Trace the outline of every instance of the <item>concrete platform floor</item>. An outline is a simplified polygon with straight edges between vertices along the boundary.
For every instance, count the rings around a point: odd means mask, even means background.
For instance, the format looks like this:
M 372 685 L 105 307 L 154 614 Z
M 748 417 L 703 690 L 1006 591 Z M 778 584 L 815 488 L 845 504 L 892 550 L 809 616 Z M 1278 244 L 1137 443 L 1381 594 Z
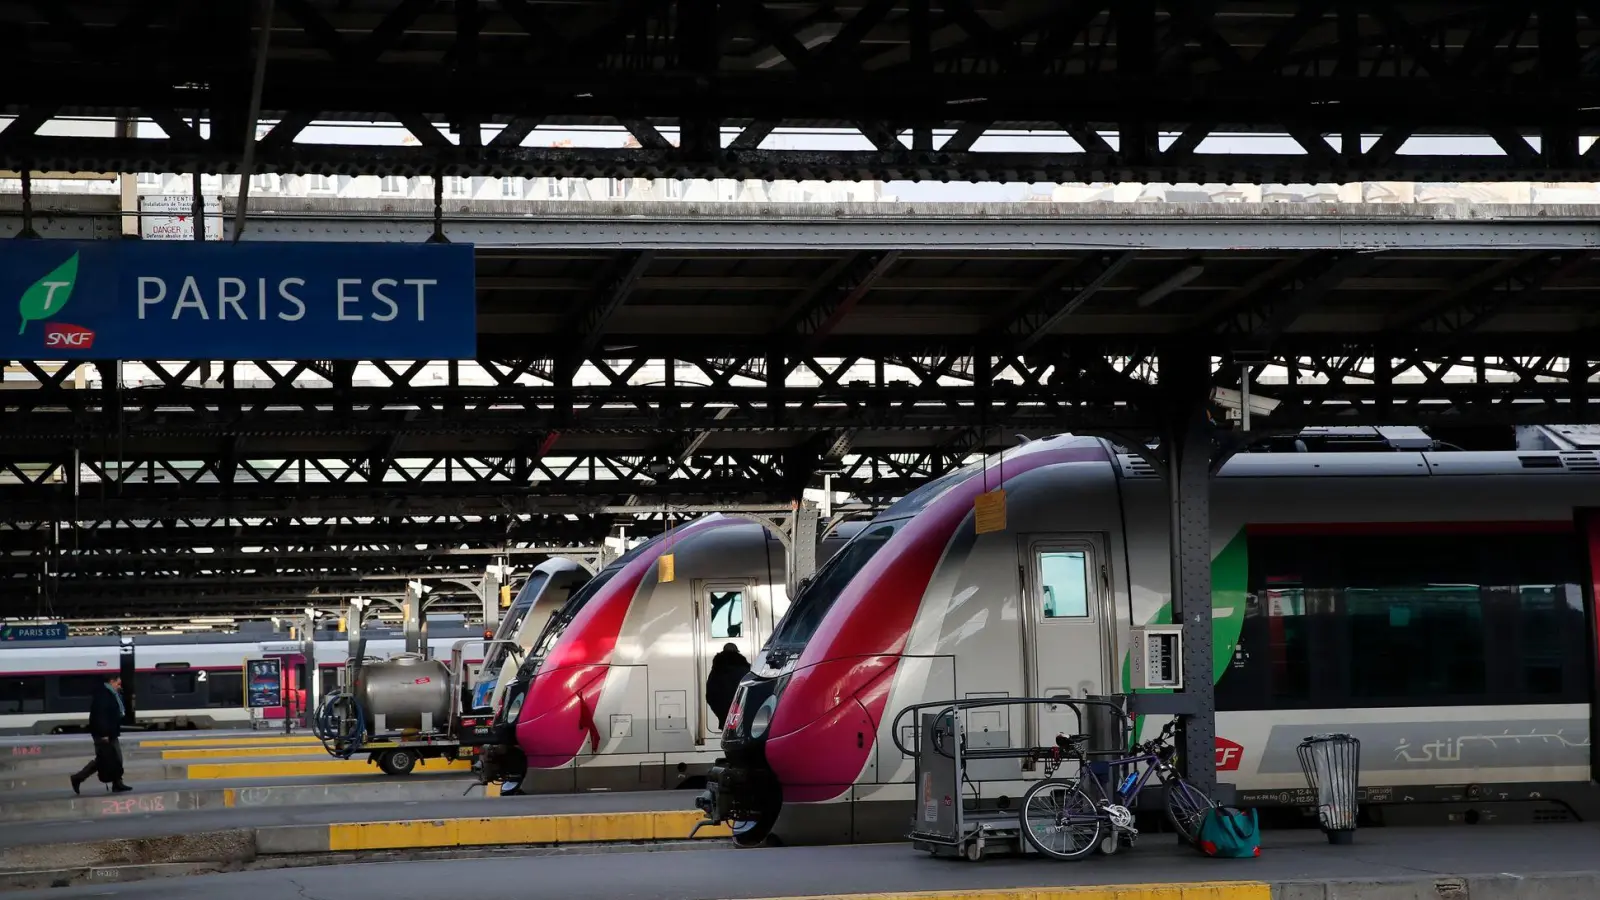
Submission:
M 393 900 L 431 900 L 469 890 L 477 896 L 514 896 L 521 900 L 744 900 L 748 898 L 831 896 L 887 892 L 956 891 L 951 900 L 972 900 L 1007 889 L 1036 888 L 1015 897 L 1181 897 L 1187 892 L 1171 887 L 1200 882 L 1233 882 L 1239 887 L 1205 891 L 1205 897 L 1317 898 L 1470 896 L 1474 900 L 1537 896 L 1546 900 L 1592 900 L 1592 895 L 1573 892 L 1573 883 L 1595 884 L 1592 874 L 1560 881 L 1551 875 L 1600 870 L 1600 827 L 1591 823 L 1515 827 L 1466 826 L 1436 829 L 1375 828 L 1359 832 L 1354 846 L 1332 847 L 1317 832 L 1268 832 L 1260 859 L 1212 861 L 1176 845 L 1170 838 L 1154 837 L 1129 852 L 1071 863 L 1039 859 L 992 858 L 978 863 L 933 859 L 902 844 L 730 851 L 726 845 L 661 852 L 596 852 L 579 848 L 458 859 L 358 864 L 242 872 L 12 893 L 17 900 L 116 897 L 131 900 L 211 900 L 222 895 L 258 900 L 294 900 L 373 896 Z M 1483 876 L 1466 894 L 1439 891 L 1440 881 Z M 1118 885 L 1155 885 L 1136 894 L 1090 888 Z M 1555 880 L 1566 886 L 1543 891 L 1537 885 Z
M 165 836 L 232 829 L 300 825 L 431 819 L 499 817 L 594 813 L 693 810 L 694 791 L 607 792 L 507 797 L 485 800 L 477 788 L 478 795 L 456 799 L 416 800 L 289 806 L 268 806 L 141 813 L 134 809 L 122 816 L 0 824 L 0 849 L 29 846 Z M 131 798 L 136 794 L 123 794 L 118 799 Z

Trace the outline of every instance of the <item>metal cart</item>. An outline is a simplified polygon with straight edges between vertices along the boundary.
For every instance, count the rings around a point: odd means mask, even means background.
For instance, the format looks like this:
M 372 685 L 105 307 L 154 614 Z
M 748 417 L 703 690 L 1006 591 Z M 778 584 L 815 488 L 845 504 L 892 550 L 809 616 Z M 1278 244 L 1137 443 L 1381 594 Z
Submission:
M 989 853 L 1033 854 L 1034 850 L 1022 836 L 1022 809 L 1012 809 L 1010 798 L 966 798 L 965 789 L 973 784 L 967 776 L 967 763 L 975 760 L 1016 759 L 1022 762 L 1018 769 L 1027 770 L 1050 755 L 1055 746 L 969 747 L 962 718 L 973 710 L 1000 707 L 1066 706 L 1074 713 L 1080 734 L 1087 733 L 1089 754 L 1110 757 L 1125 755 L 1128 743 L 1128 698 L 1123 695 L 1083 698 L 980 698 L 931 702 L 905 707 L 895 717 L 891 733 L 899 752 L 915 760 L 914 786 L 917 792 L 908 837 L 914 847 L 937 856 L 982 860 Z M 901 739 L 909 716 L 916 716 L 915 746 L 908 748 Z M 1112 852 L 1119 846 L 1113 843 L 1101 851 Z

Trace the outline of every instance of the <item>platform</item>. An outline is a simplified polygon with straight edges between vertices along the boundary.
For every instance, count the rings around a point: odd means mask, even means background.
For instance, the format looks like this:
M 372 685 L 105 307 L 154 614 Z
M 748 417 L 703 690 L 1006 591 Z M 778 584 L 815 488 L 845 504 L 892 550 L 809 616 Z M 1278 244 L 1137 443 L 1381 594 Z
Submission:
M 121 818 L 130 814 L 156 814 L 194 810 L 384 802 L 499 798 L 499 784 L 479 786 L 469 777 L 397 777 L 358 775 L 267 779 L 241 779 L 199 782 L 180 780 L 138 782 L 134 793 L 108 794 L 96 780 L 83 785 L 82 795 L 73 795 L 66 775 L 43 778 L 38 785 L 5 792 L 6 803 L 0 805 L 0 824 L 70 819 Z
M 732 851 L 725 842 L 668 852 L 556 851 L 468 859 L 394 862 L 380 865 L 338 865 L 172 878 L 111 887 L 120 873 L 106 868 L 97 882 L 56 890 L 11 894 L 19 899 L 112 896 L 137 900 L 211 900 L 218 896 L 249 897 L 253 900 L 303 900 L 307 897 L 428 897 L 455 894 L 464 883 L 481 896 L 514 896 L 522 900 L 635 900 L 683 900 L 869 896 L 871 900 L 1251 900 L 1416 900 L 1431 898 L 1587 900 L 1600 895 L 1600 826 L 1563 824 L 1509 828 L 1464 826 L 1446 829 L 1367 829 L 1348 847 L 1331 847 L 1315 832 L 1268 832 L 1262 857 L 1254 860 L 1210 860 L 1158 838 L 1119 856 L 1066 863 L 1040 859 L 992 859 L 979 863 L 932 859 L 901 844 Z

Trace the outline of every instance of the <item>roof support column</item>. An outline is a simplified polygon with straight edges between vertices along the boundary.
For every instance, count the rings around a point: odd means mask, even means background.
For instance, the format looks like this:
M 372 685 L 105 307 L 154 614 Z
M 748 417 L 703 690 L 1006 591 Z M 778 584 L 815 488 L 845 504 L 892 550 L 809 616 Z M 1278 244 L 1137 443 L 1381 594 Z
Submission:
M 1215 693 L 1211 579 L 1210 474 L 1213 452 L 1209 407 L 1212 378 L 1209 353 L 1188 348 L 1173 348 L 1160 353 L 1158 375 L 1163 420 L 1162 449 L 1170 503 L 1172 621 L 1183 626 L 1182 690 L 1176 698 L 1181 720 L 1179 751 L 1184 776 L 1197 788 L 1217 800 L 1215 761 Z

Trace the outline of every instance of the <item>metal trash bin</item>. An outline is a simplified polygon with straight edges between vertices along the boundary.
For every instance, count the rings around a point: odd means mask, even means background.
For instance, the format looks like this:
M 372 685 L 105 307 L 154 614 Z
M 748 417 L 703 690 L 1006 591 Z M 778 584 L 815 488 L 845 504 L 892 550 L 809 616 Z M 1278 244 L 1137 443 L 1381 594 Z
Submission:
M 1321 827 L 1332 844 L 1353 844 L 1358 809 L 1357 792 L 1360 764 L 1360 741 L 1347 733 L 1330 733 L 1308 736 L 1297 748 L 1297 754 L 1308 784 L 1317 797 L 1317 810 Z

